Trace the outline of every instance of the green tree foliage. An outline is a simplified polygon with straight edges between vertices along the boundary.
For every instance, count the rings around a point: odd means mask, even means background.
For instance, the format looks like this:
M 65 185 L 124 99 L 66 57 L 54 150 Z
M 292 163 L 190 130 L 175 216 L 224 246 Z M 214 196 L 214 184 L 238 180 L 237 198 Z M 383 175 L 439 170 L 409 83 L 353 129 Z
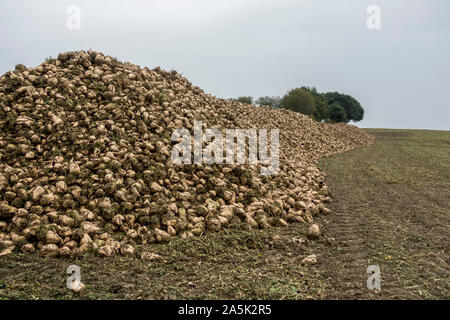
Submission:
M 335 102 L 329 107 L 330 109 L 330 120 L 334 122 L 348 122 L 348 121 L 345 109 L 340 105 L 336 102 Z
M 281 107 L 298 112 L 307 115 L 311 115 L 315 112 L 314 98 L 308 90 L 300 88 L 290 90 L 282 99 L 281 102 Z
M 319 93 L 315 87 L 301 87 L 301 89 L 307 90 L 313 97 L 314 100 L 315 110 L 313 114 L 315 120 L 320 122 L 322 121 L 326 121 L 330 119 L 330 114 L 328 105 L 326 101 L 323 96 L 323 94 Z
M 272 107 L 273 108 L 279 108 L 281 105 L 281 98 L 278 96 L 268 97 L 270 96 L 263 96 L 265 97 L 261 97 L 256 100 L 256 104 L 260 106 L 264 106 L 263 105 Z
M 254 101 L 251 96 L 244 96 L 233 99 L 232 100 L 248 104 L 254 103 L 261 106 L 266 105 L 275 108 L 281 107 L 312 116 L 317 121 L 348 122 L 352 120 L 356 122 L 362 120 L 364 116 L 364 110 L 358 101 L 349 95 L 333 92 L 321 93 L 314 87 L 304 87 L 292 89 L 286 95 L 281 98 L 278 96 L 266 96 L 260 97 Z
M 324 98 L 330 107 L 335 103 L 337 103 L 344 108 L 348 121 L 352 120 L 356 122 L 362 120 L 364 116 L 364 110 L 358 101 L 352 97 L 348 95 L 335 92 L 329 92 L 324 94 Z
M 315 120 L 320 122 L 330 120 L 330 111 L 329 107 L 326 102 L 322 99 L 321 98 L 319 99 L 315 99 L 315 111 L 313 114 Z
M 252 104 L 253 100 L 254 99 L 250 96 L 242 96 L 235 99 L 232 99 L 232 100 L 243 103 L 248 104 Z

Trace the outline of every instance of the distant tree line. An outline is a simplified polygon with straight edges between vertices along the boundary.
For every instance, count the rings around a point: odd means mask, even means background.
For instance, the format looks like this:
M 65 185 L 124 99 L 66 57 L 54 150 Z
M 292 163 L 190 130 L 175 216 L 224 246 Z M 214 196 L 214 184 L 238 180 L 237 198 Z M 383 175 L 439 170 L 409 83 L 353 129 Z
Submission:
M 318 93 L 315 87 L 300 87 L 288 91 L 283 97 L 277 96 L 264 96 L 254 100 L 252 96 L 239 97 L 233 100 L 244 103 L 249 104 L 253 103 L 260 106 L 264 105 L 276 108 L 283 108 L 298 112 L 313 117 L 316 121 L 337 122 L 361 121 L 364 116 L 364 110 L 358 101 L 349 95 L 336 92 Z

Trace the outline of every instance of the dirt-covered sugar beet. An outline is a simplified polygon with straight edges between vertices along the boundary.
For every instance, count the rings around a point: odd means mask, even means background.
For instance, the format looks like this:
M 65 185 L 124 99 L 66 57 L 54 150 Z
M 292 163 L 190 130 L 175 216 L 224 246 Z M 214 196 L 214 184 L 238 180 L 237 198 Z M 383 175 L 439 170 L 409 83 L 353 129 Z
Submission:
M 372 137 L 355 127 L 317 123 L 305 116 L 290 111 L 251 106 L 211 96 L 174 71 L 142 68 L 93 51 L 64 52 L 55 59 L 49 59 L 33 69 L 21 65 L 0 77 L 0 254 L 5 255 L 17 250 L 29 253 L 37 251 L 45 255 L 75 257 L 91 249 L 104 256 L 120 253 L 125 255 L 134 254 L 135 245 L 157 242 L 168 242 L 174 237 L 188 238 L 228 228 L 265 228 L 281 226 L 294 222 L 312 223 L 315 215 L 330 212 L 325 206 L 329 198 L 323 175 L 315 165 L 321 157 L 372 143 Z M 221 130 L 237 128 L 280 129 L 280 170 L 278 174 L 262 176 L 256 165 L 199 164 L 183 165 L 174 164 L 171 158 L 172 143 L 171 136 L 175 129 L 182 128 L 193 131 L 195 121 L 200 121 L 207 127 Z

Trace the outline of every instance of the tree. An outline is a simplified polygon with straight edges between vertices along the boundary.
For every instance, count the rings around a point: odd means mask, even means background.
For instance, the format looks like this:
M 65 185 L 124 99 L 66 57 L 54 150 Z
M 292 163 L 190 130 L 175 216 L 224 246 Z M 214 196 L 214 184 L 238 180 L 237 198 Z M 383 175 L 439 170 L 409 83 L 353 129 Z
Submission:
M 307 90 L 313 97 L 314 100 L 315 110 L 313 114 L 315 120 L 320 122 L 324 120 L 329 120 L 330 116 L 328 104 L 327 103 L 323 96 L 323 94 L 319 93 L 315 87 L 301 87 L 301 89 Z
M 336 92 L 329 92 L 324 94 L 324 97 L 329 106 L 336 102 L 343 107 L 346 113 L 348 121 L 352 120 L 356 122 L 362 120 L 364 116 L 364 110 L 358 101 L 349 95 L 343 94 Z
M 311 115 L 315 112 L 314 98 L 308 90 L 300 88 L 296 88 L 291 90 L 282 98 L 281 105 L 284 108 L 298 112 L 307 115 Z
M 348 122 L 348 121 L 345 109 L 340 105 L 336 102 L 335 102 L 329 107 L 330 109 L 330 120 L 332 120 L 334 122 Z
M 243 103 L 248 104 L 252 104 L 253 100 L 254 99 L 250 96 L 242 96 L 235 99 L 232 99 L 232 100 Z
M 326 102 L 321 98 L 315 98 L 315 111 L 313 114 L 315 120 L 321 122 L 321 121 L 325 121 L 330 119 L 330 111 L 328 106 Z
M 281 105 L 281 98 L 278 96 L 268 97 L 270 96 L 265 96 L 257 99 L 255 103 L 260 106 L 269 106 L 273 108 L 279 108 Z

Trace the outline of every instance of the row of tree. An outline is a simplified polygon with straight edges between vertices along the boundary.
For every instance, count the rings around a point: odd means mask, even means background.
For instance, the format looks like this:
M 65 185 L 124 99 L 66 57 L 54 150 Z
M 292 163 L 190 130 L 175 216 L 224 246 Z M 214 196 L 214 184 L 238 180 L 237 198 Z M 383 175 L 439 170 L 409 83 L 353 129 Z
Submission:
M 282 97 L 276 96 L 271 97 L 267 96 L 261 97 L 254 100 L 251 96 L 241 97 L 233 100 L 248 104 L 265 105 L 275 108 L 284 108 L 298 112 L 313 117 L 316 121 L 337 122 L 361 121 L 364 116 L 364 110 L 358 101 L 349 95 L 343 94 L 336 92 L 318 93 L 316 88 L 303 87 L 290 90 L 287 94 Z

